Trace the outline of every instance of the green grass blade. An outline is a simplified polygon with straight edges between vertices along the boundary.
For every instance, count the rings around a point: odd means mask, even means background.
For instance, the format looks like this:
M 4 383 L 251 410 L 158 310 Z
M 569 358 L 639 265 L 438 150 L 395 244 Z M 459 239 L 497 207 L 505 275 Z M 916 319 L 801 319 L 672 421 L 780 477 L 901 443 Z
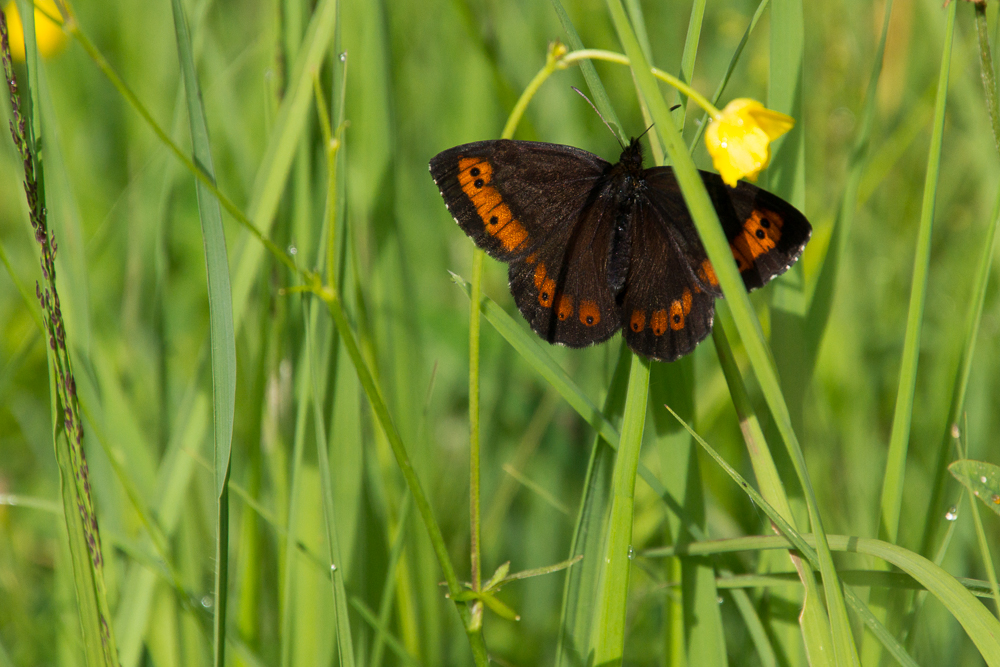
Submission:
M 219 667 L 225 666 L 226 630 L 226 616 L 228 596 L 229 514 L 228 483 L 230 468 L 236 384 L 236 353 L 228 259 L 219 203 L 200 181 L 196 183 L 206 262 L 210 318 L 210 336 L 213 391 L 215 489 L 218 499 L 218 513 L 216 558 L 214 646 L 214 664 Z M 213 182 L 215 177 L 211 150 L 187 23 L 180 0 L 172 0 L 172 5 L 178 54 L 184 81 L 195 162 Z
M 660 478 L 672 497 L 682 499 L 684 512 L 669 514 L 664 529 L 665 539 L 675 544 L 693 540 L 692 528 L 696 527 L 704 531 L 706 527 L 706 491 L 697 448 L 690 435 L 661 405 L 669 405 L 690 422 L 694 417 L 694 357 L 688 357 L 669 364 L 655 364 L 651 370 L 650 404 L 655 436 L 653 441 L 659 454 Z M 709 665 L 726 665 L 727 647 L 715 582 L 716 576 L 714 564 L 679 560 L 666 563 L 663 574 L 667 581 L 680 581 L 680 595 L 665 597 L 664 642 L 675 661 L 687 660 L 690 664 Z
M 411 462 L 404 444 L 393 422 L 382 394 L 364 360 L 339 298 L 335 294 L 327 295 L 327 306 L 341 337 L 347 348 L 348 354 L 378 422 L 388 440 L 397 463 L 403 474 L 428 533 L 451 594 L 456 595 L 462 591 L 449 556 L 441 531 Z M 487 660 L 486 648 L 480 627 L 473 625 L 469 608 L 463 603 L 455 604 L 465 626 L 474 658 L 478 666 L 485 667 Z
M 899 381 L 880 506 L 881 515 L 879 535 L 892 543 L 897 539 L 902 502 L 903 488 L 913 406 L 924 306 L 926 298 L 934 213 L 940 165 L 955 19 L 957 7 L 952 6 L 949 10 L 942 53 L 932 134 L 928 155 L 923 197 L 911 287 L 911 292 Z
M 611 479 L 615 457 L 614 447 L 598 433 L 592 448 L 573 534 L 569 557 L 584 556 L 584 561 L 567 571 L 564 586 L 555 664 L 558 667 L 578 667 L 586 664 L 591 642 L 591 634 L 597 590 L 599 586 L 604 543 L 605 521 L 610 505 Z M 620 416 L 623 410 L 631 363 L 633 356 L 626 346 L 621 345 L 618 361 L 611 380 L 603 411 L 604 419 L 610 420 Z
M 587 84 L 591 96 L 601 116 L 614 128 L 620 141 L 625 141 L 627 135 L 623 130 L 605 89 L 594 67 L 593 63 L 588 60 L 582 60 L 580 64 L 581 71 Z M 581 50 L 585 47 L 563 6 L 560 0 L 551 0 L 552 5 L 566 34 L 568 43 L 572 50 Z
M 481 312 L 494 327 L 525 359 L 608 443 L 617 448 L 619 432 L 604 416 L 601 411 L 579 388 L 556 362 L 540 343 L 537 337 L 528 332 L 489 297 L 483 297 L 481 304 Z M 459 276 L 452 274 L 452 279 L 469 297 L 470 285 Z
M 961 355 L 955 375 L 950 409 L 938 453 L 934 479 L 925 517 L 920 553 L 927 556 L 931 550 L 931 545 L 940 523 L 938 509 L 941 505 L 945 486 L 947 462 L 951 458 L 952 444 L 960 431 L 958 426 L 965 405 L 969 380 L 984 307 L 994 253 L 997 229 L 1000 225 L 1000 192 L 998 192 L 987 227 L 974 280 L 966 318 Z M 986 86 L 986 97 L 996 97 L 998 93 L 994 83 L 993 87 Z M 1000 126 L 1000 118 L 992 117 L 994 127 Z M 995 112 L 997 104 L 989 104 L 991 113 Z
M 885 5 L 880 41 L 876 50 L 863 103 L 860 125 L 850 157 L 847 178 L 829 246 L 809 305 L 804 329 L 808 338 L 807 349 L 810 376 L 819 352 L 819 346 L 826 329 L 834 298 L 834 293 L 841 264 L 844 260 L 856 210 L 859 206 L 859 191 L 866 169 L 877 100 L 877 86 L 881 73 L 893 2 L 889 0 Z
M 338 663 L 346 667 L 353 667 L 355 660 L 348 610 L 348 602 L 344 580 L 344 569 L 336 563 L 342 563 L 336 524 L 336 514 L 326 431 L 322 408 L 324 397 L 320 388 L 326 385 L 326 372 L 317 372 L 317 363 L 308 363 L 312 384 L 312 406 L 320 481 L 323 501 L 323 511 L 327 552 L 330 560 L 329 569 L 332 596 L 335 612 L 335 623 L 339 658 Z M 310 360 L 316 358 L 315 340 L 317 331 L 306 326 L 307 348 Z M 328 368 L 329 364 L 323 364 L 324 369 Z
M 777 658 L 766 630 L 752 602 L 746 592 L 738 589 L 730 589 L 729 593 L 737 607 L 750 635 L 762 667 L 777 667 Z
M 718 322 L 713 329 L 713 337 L 732 400 L 755 475 L 763 496 L 789 524 L 794 522 L 791 506 L 756 413 L 751 402 L 725 332 L 733 330 L 732 317 L 727 304 L 717 301 L 717 312 Z M 808 654 L 814 664 L 828 664 L 831 656 L 824 647 L 830 647 L 832 643 L 828 617 L 822 605 L 814 572 L 803 566 L 799 557 L 792 553 L 788 554 L 804 587 L 803 609 L 799 619 L 803 639 L 806 643 Z
M 990 584 L 995 609 L 1000 613 L 1000 587 L 998 583 L 992 555 L 979 512 L 978 504 L 974 495 L 984 502 L 987 502 L 978 492 L 968 496 L 982 561 L 987 574 L 987 578 Z M 996 506 L 1000 503 L 1000 495 L 993 493 L 987 505 L 1000 514 Z M 998 486 L 994 476 L 994 488 Z
M 802 535 L 762 496 L 703 439 L 671 410 L 671 412 L 692 435 L 702 447 L 744 491 L 756 505 L 765 512 L 784 539 L 788 540 L 814 569 L 819 569 L 819 557 L 813 545 L 818 542 L 815 537 Z M 807 591 L 802 616 L 803 630 L 809 629 L 813 634 L 804 636 L 811 666 L 817 664 L 829 664 L 831 658 L 823 647 L 830 644 L 829 636 L 818 631 L 826 626 L 826 617 L 820 604 L 812 604 L 810 597 L 818 594 Z M 845 597 L 864 623 L 892 654 L 903 664 L 909 664 L 913 662 L 901 645 L 852 590 L 845 588 Z M 666 556 L 681 553 L 689 555 L 700 555 L 704 544 L 741 544 L 745 546 L 767 538 L 750 537 L 733 540 L 721 540 L 690 547 L 686 545 L 646 551 L 644 555 L 659 555 Z M 812 578 L 804 576 L 804 564 L 797 560 L 798 577 L 808 585 Z M 807 537 L 812 537 L 811 544 Z
M 842 592 L 829 551 L 826 547 L 814 492 L 806 471 L 804 461 L 772 360 L 717 217 L 703 184 L 670 117 L 669 112 L 625 17 L 618 0 L 607 1 L 619 37 L 631 62 L 634 76 L 663 139 L 684 198 L 725 294 L 763 393 L 787 448 L 806 495 L 806 501 L 814 531 L 820 536 L 818 553 L 831 620 L 834 640 L 834 652 L 839 664 L 855 664 L 857 659 Z
M 3 70 L 11 107 L 9 128 L 16 145 L 17 161 L 22 169 L 22 179 L 42 271 L 40 281 L 36 283 L 36 294 L 43 303 L 46 345 L 45 354 L 48 375 L 49 439 L 52 444 L 56 462 L 77 606 L 77 617 L 83 645 L 74 648 L 82 651 L 89 666 L 115 666 L 118 661 L 118 650 L 113 627 L 105 575 L 105 560 L 86 456 L 83 423 L 58 291 L 55 260 L 57 240 L 48 225 L 43 143 L 49 136 L 43 131 L 39 59 L 36 42 L 33 4 L 20 0 L 16 6 L 22 18 L 27 86 L 19 93 L 12 65 L 6 14 L 0 10 Z
M 593 661 L 595 665 L 620 664 L 624 653 L 628 588 L 631 562 L 633 554 L 632 535 L 635 484 L 647 408 L 650 361 L 636 356 L 632 362 L 622 424 L 622 434 L 612 476 L 612 501 L 595 620 L 595 633 L 592 638 Z
M 726 70 L 709 101 L 715 106 L 719 106 L 719 103 L 746 45 L 758 22 L 768 5 L 770 0 L 760 0 L 758 5 L 741 39 L 730 60 Z M 695 149 L 699 144 L 708 125 L 710 119 L 708 113 L 703 113 L 694 136 L 688 146 L 689 153 L 693 153 Z
M 270 230 L 300 139 L 308 123 L 314 76 L 332 43 L 337 19 L 337 0 L 319 0 L 314 10 L 292 69 L 283 100 L 264 155 L 254 181 L 253 196 L 247 209 L 249 218 L 265 236 Z M 256 282 L 264 250 L 258 243 L 245 243 L 236 261 L 237 266 L 233 283 L 233 315 L 237 328 L 241 324 L 251 289 Z
M 693 79 L 695 63 L 697 57 L 706 5 L 706 0 L 695 0 L 692 4 L 684 45 L 681 58 L 679 78 L 689 85 Z M 678 121 L 677 126 L 679 131 L 683 132 L 689 101 L 677 91 L 676 98 L 682 106 L 677 111 Z M 633 25 L 637 30 L 637 36 L 645 32 L 644 25 L 633 20 Z M 647 58 L 648 62 L 652 63 L 652 55 L 649 48 L 645 48 L 644 53 Z
M 353 596 L 350 601 L 351 605 L 368 624 L 375 630 L 378 641 L 388 646 L 402 663 L 414 667 L 420 667 L 421 663 L 408 654 L 405 648 L 398 638 L 391 634 L 387 628 L 373 612 L 362 600 Z M 379 664 L 373 658 L 372 664 Z

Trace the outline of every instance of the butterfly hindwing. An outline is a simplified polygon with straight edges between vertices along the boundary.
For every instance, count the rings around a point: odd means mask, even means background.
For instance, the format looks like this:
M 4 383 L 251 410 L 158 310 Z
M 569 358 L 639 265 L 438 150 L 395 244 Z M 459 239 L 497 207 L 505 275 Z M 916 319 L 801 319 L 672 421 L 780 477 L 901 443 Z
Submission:
M 663 361 L 673 361 L 689 353 L 710 333 L 714 315 L 714 302 L 718 285 L 710 265 L 704 257 L 704 252 L 691 224 L 679 225 L 664 218 L 664 212 L 650 199 L 640 204 L 633 226 L 633 246 L 644 250 L 633 255 L 622 301 L 623 335 L 630 348 L 637 353 Z
M 438 154 L 430 161 L 430 171 L 453 217 L 474 242 L 494 258 L 507 262 L 524 258 L 547 241 L 550 235 L 573 225 L 586 205 L 588 196 L 608 165 L 606 161 L 588 152 L 566 146 L 537 142 L 493 140 L 461 145 Z
M 748 290 L 759 288 L 786 270 L 798 259 L 811 235 L 811 227 L 808 221 L 795 207 L 776 196 L 746 182 L 739 182 L 735 188 L 727 186 L 719 175 L 702 171 L 701 176 L 716 211 L 745 284 Z M 693 232 L 694 228 L 671 167 L 646 169 L 646 179 L 650 189 L 650 198 L 662 208 L 672 209 L 667 213 L 672 227 Z M 700 256 L 698 262 L 705 256 L 699 241 Z
M 581 347 L 601 342 L 611 337 L 621 326 L 620 310 L 607 281 L 608 248 L 614 216 L 611 198 L 598 187 L 592 202 L 579 216 L 576 222 L 553 231 L 543 244 L 522 260 L 511 263 L 509 270 L 510 288 L 520 311 L 535 332 L 548 342 Z

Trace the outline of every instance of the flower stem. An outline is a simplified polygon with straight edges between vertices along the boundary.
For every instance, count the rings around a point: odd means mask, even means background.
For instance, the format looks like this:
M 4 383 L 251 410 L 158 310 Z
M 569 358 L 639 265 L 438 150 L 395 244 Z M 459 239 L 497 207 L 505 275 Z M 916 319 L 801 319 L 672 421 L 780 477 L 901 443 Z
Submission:
M 666 72 L 655 67 L 650 67 L 653 75 L 677 89 L 695 102 L 714 118 L 719 116 L 720 112 L 709 100 L 678 78 Z M 575 62 L 586 59 L 600 60 L 630 66 L 630 60 L 622 54 L 600 49 L 584 49 L 568 53 L 560 60 L 560 64 L 567 66 Z

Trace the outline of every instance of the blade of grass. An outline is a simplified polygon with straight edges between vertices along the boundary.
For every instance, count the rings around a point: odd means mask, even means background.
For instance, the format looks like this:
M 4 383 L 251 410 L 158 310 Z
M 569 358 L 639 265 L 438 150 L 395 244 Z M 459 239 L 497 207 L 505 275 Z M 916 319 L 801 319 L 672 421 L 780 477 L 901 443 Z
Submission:
M 727 68 L 720 81 L 710 101 L 712 105 L 718 107 L 719 102 L 753 30 L 769 3 L 769 0 L 761 0 L 728 64 Z M 692 154 L 699 143 L 708 125 L 710 118 L 706 111 L 697 124 L 697 131 L 688 146 L 688 152 Z
M 1000 191 L 998 193 L 986 231 L 972 289 L 963 335 L 963 346 L 954 381 L 948 418 L 938 452 L 934 478 L 926 512 L 922 534 L 920 554 L 928 555 L 940 522 L 939 516 L 947 477 L 947 463 L 951 457 L 951 448 L 965 404 L 967 389 L 991 271 L 997 230 L 1000 225 Z M 987 54 L 981 57 L 986 98 L 996 98 L 998 93 L 990 65 L 989 44 L 984 35 L 980 34 L 980 49 Z M 1000 112 L 996 101 L 987 103 L 995 133 L 1000 123 Z
M 380 600 L 378 616 L 376 620 L 380 629 L 389 625 L 397 579 L 396 572 L 406 541 L 406 535 L 411 503 L 411 496 L 407 493 L 403 498 L 399 511 L 396 534 L 393 538 L 384 580 L 383 589 Z M 374 639 L 369 664 L 375 667 L 379 667 L 382 663 L 384 649 L 387 639 L 393 639 L 380 630 Z M 414 660 L 405 650 L 405 646 L 399 645 L 410 661 Z
M 797 531 L 717 452 L 686 423 L 673 413 L 703 448 L 744 491 L 756 505 L 763 509 L 783 538 L 788 540 L 815 569 L 819 569 L 819 560 L 814 545 L 819 543 L 815 535 L 809 536 L 811 540 Z M 906 665 L 913 661 L 894 637 L 850 588 L 844 588 L 845 597 L 862 620 L 884 644 L 891 654 Z M 987 633 L 978 639 L 985 643 L 1000 642 L 1000 623 L 993 628 L 986 628 Z M 680 544 L 679 548 L 671 547 L 656 550 L 657 555 L 673 555 L 679 553 L 697 555 L 691 550 Z M 950 582 L 955 580 L 938 567 L 916 554 L 899 549 L 930 566 L 938 569 L 949 581 L 943 582 L 943 587 L 955 591 Z M 976 610 L 972 610 L 977 618 L 968 620 L 973 633 L 982 631 L 981 617 Z M 838 550 L 851 550 L 858 538 L 848 537 L 843 539 L 844 548 L 837 546 Z M 765 540 L 770 538 L 736 538 L 744 545 L 755 540 Z M 816 659 L 823 660 L 823 656 L 810 654 L 810 664 L 814 664 Z M 910 572 L 898 562 L 884 556 L 880 557 Z M 727 540 L 720 540 L 706 544 L 717 544 L 727 542 Z M 995 622 L 996 620 L 987 613 L 986 617 Z M 646 551 L 647 556 L 654 552 Z M 990 639 L 991 631 L 995 635 Z M 963 619 L 958 620 L 965 625 Z
M 43 133 L 33 4 L 20 0 L 16 6 L 21 16 L 28 84 L 24 94 L 25 101 L 30 103 L 30 115 L 24 114 L 12 62 L 6 14 L 0 10 L 0 55 L 11 107 L 9 127 L 23 173 L 23 184 L 33 236 L 38 245 L 42 280 L 36 283 L 36 295 L 43 308 L 48 378 L 50 437 L 59 473 L 60 490 L 80 626 L 83 652 L 89 665 L 117 665 L 118 652 L 107 595 L 103 551 L 96 510 L 91 491 L 91 478 L 85 454 L 83 421 L 59 298 L 55 262 L 57 242 L 47 222 L 47 203 L 42 150 Z
M 791 524 L 795 522 L 789 500 L 781 481 L 758 418 L 748 395 L 725 331 L 733 329 L 732 318 L 727 305 L 721 301 L 716 303 L 718 322 L 713 329 L 713 339 L 726 380 L 755 475 L 763 497 Z M 807 651 L 812 665 L 828 664 L 830 657 L 825 647 L 830 647 L 832 643 L 828 617 L 820 600 L 819 588 L 813 571 L 803 566 L 800 556 L 790 551 L 789 557 L 803 585 L 804 595 L 802 610 L 799 620 L 802 637 L 806 643 Z
M 891 543 L 897 540 L 902 501 L 903 484 L 909 439 L 924 307 L 926 297 L 933 222 L 941 155 L 955 19 L 957 6 L 949 8 L 942 53 L 932 134 L 928 156 L 909 305 L 896 404 L 894 413 L 880 507 L 881 518 L 878 535 Z
M 626 134 L 623 130 L 605 89 L 599 77 L 593 64 L 588 59 L 580 63 L 581 71 L 587 84 L 590 95 L 601 116 L 616 130 L 619 140 L 625 142 Z M 584 49 L 584 45 L 563 6 L 560 0 L 551 0 L 552 5 L 566 34 L 568 43 L 572 50 L 576 51 Z
M 715 582 L 716 576 L 714 565 L 678 559 L 664 563 L 663 576 L 665 581 L 680 582 L 679 594 L 664 597 L 664 645 L 672 662 L 702 665 L 724 665 L 726 661 L 726 641 Z M 651 444 L 657 449 L 660 465 L 659 477 L 674 498 L 682 499 L 686 517 L 679 514 L 668 515 L 662 529 L 666 542 L 676 544 L 694 539 L 690 528 L 706 529 L 706 502 L 697 447 L 687 432 L 665 410 L 653 408 L 651 412 L 654 439 Z M 655 364 L 651 370 L 650 406 L 671 405 L 689 421 L 694 417 L 694 357 L 690 356 L 669 364 Z
M 315 363 L 308 363 L 312 383 L 312 406 L 319 472 L 323 501 L 326 544 L 329 558 L 329 576 L 334 607 L 337 644 L 339 655 L 338 664 L 348 667 L 353 667 L 355 659 L 348 613 L 348 603 L 344 579 L 343 567 L 338 567 L 337 563 L 342 562 L 336 527 L 335 509 L 329 457 L 327 449 L 328 443 L 322 408 L 323 398 L 320 387 L 326 384 L 326 377 L 320 378 Z M 311 329 L 305 322 L 307 358 L 311 360 L 317 355 L 314 346 L 317 329 Z M 310 317 L 314 324 L 319 320 Z M 335 340 L 327 341 L 335 345 Z M 329 364 L 324 364 L 324 368 L 328 368 Z
M 642 54 L 618 0 L 606 0 L 617 32 L 631 63 L 636 81 L 663 139 L 682 193 L 719 280 L 764 395 L 805 492 L 810 521 L 818 538 L 818 552 L 833 632 L 834 652 L 839 664 L 856 664 L 857 656 L 847 617 L 843 594 L 824 535 L 815 497 L 797 438 L 792 428 L 787 405 L 782 394 L 774 365 L 716 214 L 702 182 L 671 119 L 665 102 L 658 91 L 652 74 Z
M 631 560 L 633 555 L 632 540 L 635 483 L 647 407 L 650 361 L 636 356 L 632 361 L 622 424 L 622 434 L 612 474 L 612 502 L 598 594 L 595 621 L 596 632 L 590 641 L 594 665 L 620 664 L 624 653 L 627 599 Z
M 687 84 L 691 85 L 701 34 L 706 4 L 706 0 L 695 0 L 692 5 L 689 21 L 680 64 L 679 78 Z M 682 105 L 677 114 L 679 121 L 677 125 L 678 131 L 683 133 L 689 100 L 676 90 L 675 99 Z M 644 25 L 633 19 L 632 26 L 637 29 L 637 34 L 646 32 Z M 644 53 L 648 62 L 652 63 L 652 55 L 649 48 L 645 48 Z M 630 4 L 635 0 L 629 0 Z
M 402 472 L 419 513 L 424 523 L 440 565 L 444 573 L 450 595 L 454 597 L 462 591 L 449 556 L 442 533 L 408 455 L 404 444 L 394 424 L 382 394 L 364 360 L 356 339 L 348 321 L 335 286 L 331 289 L 318 291 L 324 300 L 347 350 L 352 363 L 378 422 L 389 442 L 398 466 Z M 488 661 L 481 628 L 473 625 L 471 613 L 466 604 L 455 602 L 456 607 L 466 631 L 477 667 L 486 667 Z
M 847 177 L 832 235 L 807 312 L 804 330 L 808 340 L 806 349 L 808 353 L 809 375 L 815 365 L 821 341 L 826 329 L 832 307 L 841 262 L 845 256 L 855 213 L 860 204 L 859 189 L 866 171 L 877 100 L 877 86 L 881 73 L 893 1 L 888 0 L 885 5 L 881 34 L 864 98 L 859 129 L 850 155 Z
M 732 589 L 728 592 L 733 599 L 750 635 L 762 667 L 777 667 L 777 657 L 771 644 L 765 628 L 752 602 L 746 592 L 738 589 Z
M 284 546 L 284 569 L 281 573 L 282 581 L 280 592 L 280 666 L 291 667 L 294 645 L 293 627 L 295 620 L 295 586 L 297 570 L 297 553 L 299 517 L 302 491 L 300 482 L 304 471 L 303 457 L 305 447 L 304 443 L 307 431 L 306 422 L 308 416 L 312 383 L 308 373 L 298 373 L 295 389 L 296 407 L 291 469 L 289 474 L 287 515 L 285 522 L 287 531 Z M 308 356 L 308 349 L 300 349 L 296 367 L 302 369 L 309 369 Z M 318 316 L 318 309 L 313 309 L 308 315 L 307 327 L 315 327 Z
M 590 644 L 596 594 L 600 581 L 601 559 L 604 542 L 605 522 L 609 506 L 615 446 L 618 440 L 616 430 L 613 444 L 598 432 L 592 448 L 574 529 L 569 557 L 583 556 L 583 562 L 567 571 L 563 592 L 555 666 L 560 667 L 578 667 L 586 663 Z M 611 379 L 602 415 L 610 429 L 610 420 L 619 417 L 623 411 L 628 378 L 633 356 L 624 344 L 620 346 L 619 358 Z
M 831 534 L 827 536 L 830 548 L 836 551 L 872 556 L 886 561 L 902 570 L 938 599 L 962 626 L 979 651 L 987 665 L 994 667 L 1000 666 L 1000 623 L 962 583 L 940 567 L 916 553 L 881 540 Z M 716 554 L 734 551 L 788 548 L 793 547 L 810 554 L 817 541 L 814 535 L 801 535 L 801 542 L 784 534 L 779 536 L 762 536 L 725 539 L 685 545 L 682 554 L 693 556 Z M 670 556 L 681 553 L 670 547 L 656 551 L 657 556 Z
M 541 344 L 538 337 L 526 330 L 489 297 L 483 297 L 481 310 L 491 324 L 542 378 L 559 393 L 562 397 L 613 449 L 617 450 L 620 437 L 619 431 L 559 365 Z M 670 495 L 653 472 L 644 464 L 640 462 L 639 473 L 658 497 L 664 500 L 672 511 L 684 515 L 683 509 Z M 469 296 L 469 284 L 456 274 L 452 273 L 452 280 Z
M 258 169 L 252 190 L 253 196 L 247 208 L 247 216 L 264 235 L 270 230 L 299 141 L 308 124 L 314 74 L 318 69 L 332 42 L 337 22 L 338 0 L 319 0 L 314 9 L 291 72 L 291 76 L 263 158 Z M 238 328 L 241 323 L 250 292 L 258 274 L 263 249 L 257 244 L 246 244 L 238 258 L 233 285 L 234 319 Z
M 228 597 L 229 505 L 227 485 L 230 469 L 236 383 L 236 353 L 228 259 L 219 203 L 200 182 L 196 182 L 206 264 L 210 321 L 210 334 L 213 393 L 215 489 L 218 500 L 218 511 L 215 584 L 214 663 L 216 667 L 225 666 L 226 628 L 226 614 Z M 187 22 L 180 0 L 172 0 L 172 6 L 178 55 L 184 82 L 195 164 L 214 182 L 215 178 L 211 149 Z
M 393 635 L 389 631 L 386 624 L 382 622 L 362 600 L 356 597 L 351 597 L 350 603 L 362 618 L 366 622 L 376 631 L 377 641 L 388 646 L 403 664 L 420 667 L 421 663 L 408 654 L 402 643 Z M 375 665 L 380 664 L 373 659 L 371 664 Z
M 482 297 L 480 309 L 483 315 L 508 342 L 563 398 L 589 424 L 614 448 L 618 448 L 619 432 L 542 346 L 537 337 L 527 331 L 489 297 Z M 452 280 L 469 296 L 471 286 L 457 274 L 451 273 Z

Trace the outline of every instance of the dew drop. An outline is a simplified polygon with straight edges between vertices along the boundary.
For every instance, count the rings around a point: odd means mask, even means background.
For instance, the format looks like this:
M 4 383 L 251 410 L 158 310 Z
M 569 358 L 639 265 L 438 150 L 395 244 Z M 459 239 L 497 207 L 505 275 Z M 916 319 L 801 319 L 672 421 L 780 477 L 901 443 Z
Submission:
M 331 572 L 335 572 L 337 571 L 337 567 L 335 564 L 331 563 L 330 568 Z
M 341 52 L 338 57 L 341 63 L 346 62 L 347 58 L 347 52 L 345 51 L 346 52 Z
M 957 423 L 953 423 L 951 427 L 951 436 L 956 439 L 960 438 L 961 433 L 959 427 Z
M 288 253 L 293 256 L 297 255 L 297 247 L 291 244 L 288 248 Z
M 981 483 L 985 484 L 987 481 L 987 477 L 985 476 L 981 476 L 980 479 Z
M 212 596 L 208 595 L 204 595 L 200 601 L 203 607 L 207 609 L 211 608 L 213 605 L 213 601 Z
M 629 545 L 628 550 L 628 558 L 629 560 L 633 560 L 635 556 L 635 552 L 632 546 L 633 545 Z
M 722 605 L 724 601 L 723 597 L 722 596 L 718 596 L 717 599 L 717 603 L 720 605 Z
M 946 520 L 951 521 L 955 521 L 957 518 L 957 509 L 955 506 L 951 506 L 948 510 L 945 515 Z

